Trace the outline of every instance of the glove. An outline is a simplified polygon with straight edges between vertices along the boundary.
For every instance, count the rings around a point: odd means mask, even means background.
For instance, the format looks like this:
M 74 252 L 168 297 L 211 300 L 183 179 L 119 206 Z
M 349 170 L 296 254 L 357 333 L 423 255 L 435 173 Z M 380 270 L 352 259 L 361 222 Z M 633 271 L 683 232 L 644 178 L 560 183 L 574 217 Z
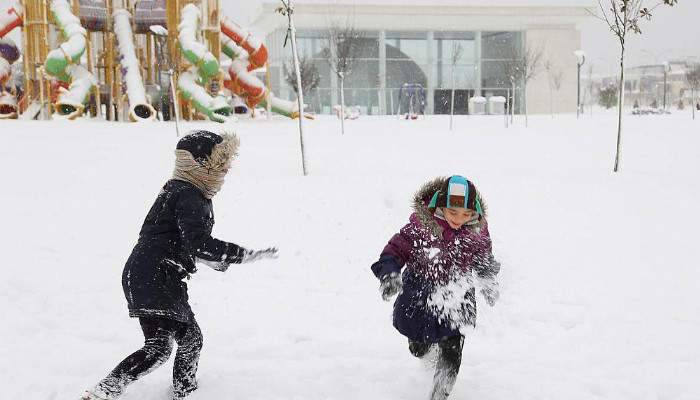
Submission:
M 380 281 L 380 290 L 383 301 L 389 301 L 391 297 L 401 292 L 402 290 L 402 281 L 400 276 L 398 272 L 393 272 L 383 276 Z
M 267 258 L 274 259 L 278 259 L 278 250 L 275 246 L 261 250 L 247 250 L 247 249 L 243 251 L 243 255 L 241 259 L 241 263 L 248 263 L 256 261 Z
M 482 287 L 480 291 L 486 301 L 490 306 L 494 306 L 500 296 L 498 284 L 494 278 L 486 278 L 479 280 Z

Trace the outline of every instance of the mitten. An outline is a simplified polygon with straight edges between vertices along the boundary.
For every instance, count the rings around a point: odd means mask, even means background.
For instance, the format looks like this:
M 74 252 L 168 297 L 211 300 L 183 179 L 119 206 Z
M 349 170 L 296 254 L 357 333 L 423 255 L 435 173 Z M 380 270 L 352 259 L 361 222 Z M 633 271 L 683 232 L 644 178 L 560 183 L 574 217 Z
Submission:
M 244 250 L 243 255 L 241 259 L 241 263 L 248 263 L 256 261 L 267 258 L 274 259 L 278 258 L 278 250 L 275 246 L 261 250 Z
M 500 296 L 498 282 L 493 278 L 483 278 L 479 280 L 481 287 L 482 287 L 480 291 L 486 301 L 490 306 L 494 306 Z
M 399 273 L 393 272 L 394 273 L 387 274 L 382 277 L 380 281 L 380 290 L 382 297 L 383 301 L 389 301 L 391 297 L 401 292 L 402 288 L 402 281 Z

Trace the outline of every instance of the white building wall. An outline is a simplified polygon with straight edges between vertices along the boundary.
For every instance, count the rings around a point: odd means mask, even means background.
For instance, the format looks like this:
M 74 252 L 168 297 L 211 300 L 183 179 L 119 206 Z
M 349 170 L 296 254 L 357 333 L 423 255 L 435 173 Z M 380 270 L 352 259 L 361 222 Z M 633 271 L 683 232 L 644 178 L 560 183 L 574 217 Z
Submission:
M 553 100 L 555 113 L 576 113 L 577 73 L 577 66 L 574 51 L 579 50 L 581 45 L 580 32 L 573 26 L 568 27 L 532 29 L 526 30 L 526 45 L 533 49 L 542 49 L 543 53 L 538 74 L 527 84 L 526 97 L 529 113 L 534 114 L 550 113 L 551 108 L 549 82 L 549 76 L 543 65 L 549 60 L 552 64 L 553 69 L 558 69 L 563 72 L 561 88 L 558 92 L 554 89 Z
M 544 49 L 543 60 L 551 59 L 556 68 L 563 69 L 563 80 L 561 89 L 554 94 L 555 112 L 576 112 L 576 60 L 572 52 L 580 48 L 580 33 L 577 26 L 590 16 L 583 7 L 457 7 L 421 7 L 408 4 L 404 6 L 331 5 L 330 3 L 298 4 L 295 10 L 295 23 L 298 29 L 327 29 L 330 24 L 346 21 L 348 14 L 353 16 L 355 28 L 380 32 L 391 31 L 435 32 L 443 31 L 516 31 L 525 32 L 526 43 L 535 48 L 540 47 Z M 538 75 L 529 82 L 526 92 L 529 113 L 550 113 L 550 94 L 547 74 L 542 67 Z M 286 19 L 273 12 L 278 3 L 263 4 L 263 11 L 253 24 L 256 30 L 268 33 L 278 29 L 283 32 L 286 28 Z M 428 79 L 428 112 L 432 112 L 435 71 L 426 71 Z M 279 46 L 277 55 L 281 60 L 285 50 Z M 382 92 L 387 82 L 380 82 L 378 91 Z M 337 92 L 333 91 L 332 104 L 337 103 Z M 479 70 L 477 88 L 481 85 L 481 70 Z M 335 79 L 331 75 L 331 85 L 336 87 Z M 380 108 L 388 109 L 390 104 L 381 104 Z

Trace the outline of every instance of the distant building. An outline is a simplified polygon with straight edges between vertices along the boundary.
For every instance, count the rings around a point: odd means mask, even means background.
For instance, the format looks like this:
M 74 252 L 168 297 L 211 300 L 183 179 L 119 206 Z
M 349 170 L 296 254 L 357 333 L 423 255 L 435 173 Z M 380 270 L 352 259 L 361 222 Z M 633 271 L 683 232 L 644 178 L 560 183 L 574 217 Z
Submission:
M 582 0 L 490 0 L 487 7 L 482 0 L 413 0 L 409 1 L 387 0 L 295 0 L 295 22 L 300 53 L 314 60 L 321 73 L 320 87 L 305 96 L 305 102 L 316 112 L 328 113 L 339 100 L 337 79 L 322 56 L 322 49 L 327 46 L 327 34 L 329 26 L 351 24 L 364 33 L 362 58 L 344 84 L 347 105 L 358 105 L 366 114 L 387 114 L 396 112 L 399 91 L 403 84 L 420 84 L 426 89 L 426 113 L 449 113 L 452 66 L 450 58 L 455 45 L 461 45 L 463 55 L 455 67 L 455 113 L 462 114 L 468 113 L 468 99 L 474 96 L 507 96 L 510 85 L 503 66 L 512 56 L 514 48 L 519 53 L 526 47 L 543 50 L 543 60 L 550 60 L 554 69 L 562 71 L 562 85 L 559 91 L 553 91 L 558 112 L 576 112 L 576 58 L 573 53 L 580 48 L 579 24 L 589 17 L 586 7 L 591 2 Z M 274 11 L 280 2 L 270 1 L 264 4 L 252 26 L 266 34 L 266 43 L 270 51 L 271 85 L 274 92 L 285 98 L 293 98 L 294 94 L 284 80 L 283 65 L 291 60 L 291 46 L 282 47 L 287 31 L 286 19 Z M 532 113 L 548 113 L 551 106 L 549 78 L 542 67 L 539 73 L 524 89 L 520 84 L 516 91 L 516 108 L 521 109 L 524 101 L 528 101 L 528 111 Z
M 625 68 L 625 107 L 632 107 L 636 106 L 641 107 L 663 108 L 665 95 L 667 108 L 677 108 L 681 102 L 685 107 L 693 103 L 691 90 L 686 79 L 686 70 L 697 61 L 690 59 L 685 60 L 674 60 L 664 64 L 651 64 Z M 593 79 L 593 86 L 598 88 L 605 85 L 611 85 L 618 86 L 619 76 L 600 76 Z

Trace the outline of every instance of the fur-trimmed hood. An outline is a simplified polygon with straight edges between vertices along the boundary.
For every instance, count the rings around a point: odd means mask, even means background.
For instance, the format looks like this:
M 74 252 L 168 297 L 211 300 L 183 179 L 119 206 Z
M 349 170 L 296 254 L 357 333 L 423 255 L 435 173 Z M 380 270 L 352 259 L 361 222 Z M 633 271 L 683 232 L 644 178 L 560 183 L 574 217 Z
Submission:
M 432 196 L 446 184 L 450 177 L 442 176 L 434 179 L 426 183 L 415 193 L 412 206 L 418 219 L 420 224 L 431 229 L 432 233 L 441 238 L 444 231 L 443 226 L 437 221 L 433 211 L 428 207 Z M 477 189 L 477 195 L 480 200 L 483 214 L 479 216 L 478 222 L 466 225 L 459 229 L 469 229 L 478 233 L 486 223 L 488 208 L 483 197 Z

